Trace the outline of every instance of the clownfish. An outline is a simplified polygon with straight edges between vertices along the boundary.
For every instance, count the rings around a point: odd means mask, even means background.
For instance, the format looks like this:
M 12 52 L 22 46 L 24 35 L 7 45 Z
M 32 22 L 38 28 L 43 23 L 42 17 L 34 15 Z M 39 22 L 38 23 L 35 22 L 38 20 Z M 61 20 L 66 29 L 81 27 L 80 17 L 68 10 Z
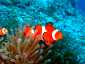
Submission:
M 45 32 L 43 35 L 43 39 L 44 39 L 46 45 L 49 46 L 53 44 L 54 44 L 55 41 L 62 40 L 63 38 L 62 34 L 59 30 L 55 29 L 57 30 L 53 30 L 50 34 L 49 32 Z
M 30 36 L 31 32 L 31 30 L 32 30 L 30 26 L 26 25 L 24 29 L 24 30 L 23 34 L 25 38 L 28 38 Z
M 0 36 L 3 36 L 7 34 L 8 32 L 9 31 L 5 28 L 0 28 Z
M 42 35 L 46 32 L 49 32 L 50 33 L 54 30 L 56 29 L 52 26 L 54 25 L 51 25 L 49 22 L 46 26 L 42 26 L 38 24 L 38 25 L 35 26 L 34 32 L 31 33 L 34 33 L 33 36 L 34 39 L 37 35 Z M 33 31 L 33 30 L 32 29 L 32 31 Z
M 32 38 L 36 38 L 37 35 L 41 35 L 43 39 L 44 42 L 45 40 L 45 44 L 48 46 L 52 45 L 54 41 L 57 41 L 63 39 L 62 32 L 61 32 L 57 29 L 55 29 L 53 25 L 49 23 L 47 24 L 45 25 L 47 26 L 36 25 L 34 29 L 31 29 L 31 27 L 26 27 L 28 26 L 24 27 L 27 29 L 24 30 L 25 36 L 29 37 L 29 36 L 32 32 Z

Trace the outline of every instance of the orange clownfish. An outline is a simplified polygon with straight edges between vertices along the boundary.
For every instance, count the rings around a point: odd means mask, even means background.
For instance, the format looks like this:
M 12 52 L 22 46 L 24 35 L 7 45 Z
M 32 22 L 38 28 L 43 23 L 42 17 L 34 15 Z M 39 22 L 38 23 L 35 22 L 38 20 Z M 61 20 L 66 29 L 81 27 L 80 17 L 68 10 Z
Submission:
M 8 32 L 9 31 L 5 28 L 0 28 L 0 36 L 3 36 L 7 34 Z
M 25 26 L 23 34 L 25 38 L 29 37 L 31 32 L 31 27 L 29 26 Z
M 34 39 L 37 35 L 43 35 L 45 31 L 46 32 L 49 32 L 50 33 L 54 30 L 56 29 L 52 26 L 54 25 L 51 25 L 49 22 L 46 26 L 36 25 L 33 33 L 34 33 L 33 36 Z
M 32 32 L 32 37 L 35 38 L 36 38 L 37 35 L 41 35 L 47 46 L 48 45 L 49 46 L 53 44 L 54 41 L 59 41 L 57 40 L 63 39 L 62 33 L 57 29 L 55 29 L 53 25 L 49 23 L 47 24 L 46 25 L 46 26 L 37 25 L 36 24 L 35 29 L 31 29 L 31 27 L 26 27 L 28 26 L 24 27 L 27 29 L 24 30 L 25 36 L 29 37 L 29 36 Z
M 49 32 L 45 32 L 43 35 L 43 40 L 44 38 L 45 44 L 48 46 L 52 46 L 50 45 L 54 44 L 55 41 L 62 40 L 63 38 L 62 34 L 59 30 L 55 29 L 57 30 L 53 30 L 50 34 Z
M 38 26 L 37 24 L 33 30 L 30 26 L 25 26 L 24 31 L 25 32 L 23 32 L 25 37 L 29 37 L 31 33 L 33 34 L 33 38 L 34 38 L 38 35 L 42 35 L 43 33 L 47 31 L 47 32 L 51 32 L 55 29 L 54 28 L 53 26 L 49 24 L 45 26 L 42 26 L 38 24 Z

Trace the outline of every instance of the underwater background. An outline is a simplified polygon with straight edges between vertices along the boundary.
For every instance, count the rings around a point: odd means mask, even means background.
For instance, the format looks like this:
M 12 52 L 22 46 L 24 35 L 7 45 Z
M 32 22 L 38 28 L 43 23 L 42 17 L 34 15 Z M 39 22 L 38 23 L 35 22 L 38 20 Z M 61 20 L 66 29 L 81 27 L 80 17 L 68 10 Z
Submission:
M 63 40 L 59 42 L 59 44 L 54 45 L 53 50 L 54 51 L 50 53 L 53 53 L 51 57 L 49 57 L 50 54 L 46 56 L 49 56 L 45 58 L 46 61 L 42 64 L 49 64 L 47 63 L 54 64 L 58 64 L 56 63 L 52 63 L 52 59 L 54 59 L 53 57 L 57 58 L 57 61 L 62 60 L 58 63 L 61 64 L 85 64 L 85 14 L 84 16 L 85 12 L 85 1 L 83 0 L 0 0 L 0 27 L 4 27 L 8 29 L 9 35 L 5 36 L 6 37 L 0 37 L 0 42 L 3 43 L 8 41 L 9 40 L 8 37 L 10 35 L 15 35 L 17 31 L 18 28 L 20 30 L 18 31 L 23 31 L 23 27 L 26 25 L 29 25 L 34 26 L 38 24 L 40 24 L 44 25 L 49 22 L 52 22 L 54 26 L 60 30 L 63 34 L 64 39 Z M 69 57 L 69 51 L 70 51 L 76 54 L 72 55 L 71 52 Z M 64 52 L 68 52 L 65 58 Z M 53 54 L 55 55 L 57 56 L 53 56 Z M 3 38 L 3 40 L 1 39 Z
M 83 0 L 79 0 L 77 4 L 77 7 L 85 13 L 85 1 Z

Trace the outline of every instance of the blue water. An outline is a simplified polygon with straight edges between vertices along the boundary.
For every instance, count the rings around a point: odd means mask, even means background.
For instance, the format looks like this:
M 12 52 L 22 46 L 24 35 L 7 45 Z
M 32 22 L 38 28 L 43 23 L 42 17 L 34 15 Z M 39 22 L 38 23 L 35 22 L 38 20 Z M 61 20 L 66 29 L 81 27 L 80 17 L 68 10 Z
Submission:
M 78 7 L 84 14 L 85 12 L 85 0 L 79 0 L 77 5 L 77 9 Z

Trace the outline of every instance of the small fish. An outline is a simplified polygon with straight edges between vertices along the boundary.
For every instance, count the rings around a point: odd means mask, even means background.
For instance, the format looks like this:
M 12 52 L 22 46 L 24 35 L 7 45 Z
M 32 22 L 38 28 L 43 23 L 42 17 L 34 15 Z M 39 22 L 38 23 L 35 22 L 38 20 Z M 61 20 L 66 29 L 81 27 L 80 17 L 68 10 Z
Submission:
M 26 25 L 24 29 L 23 34 L 25 38 L 28 38 L 32 32 L 30 31 L 32 30 L 30 26 Z
M 52 31 L 54 32 L 48 33 L 50 32 L 46 32 L 43 34 L 43 38 L 47 46 L 52 46 L 50 45 L 54 44 L 55 41 L 62 40 L 63 38 L 62 33 L 60 31 L 56 30 Z
M 46 45 L 48 46 L 52 45 L 54 41 L 57 41 L 63 39 L 62 32 L 61 33 L 58 29 L 54 29 L 56 28 L 50 23 L 48 23 L 44 26 L 42 26 L 38 24 L 39 25 L 36 25 L 34 29 L 28 26 L 26 26 L 24 32 L 24 36 L 29 37 L 32 32 L 32 38 L 34 38 L 34 39 L 39 35 L 41 35 L 42 39 L 41 37 L 41 40 L 45 41 Z
M 53 31 L 54 29 L 53 24 L 52 26 L 49 22 L 48 24 L 45 25 L 47 26 L 42 26 L 38 24 L 37 26 L 36 24 L 34 31 L 34 35 L 33 33 L 34 38 L 38 35 L 43 35 L 45 31 L 46 32 L 50 32 L 49 33 Z
M 3 36 L 7 34 L 8 32 L 9 31 L 5 28 L 0 28 L 0 36 Z

